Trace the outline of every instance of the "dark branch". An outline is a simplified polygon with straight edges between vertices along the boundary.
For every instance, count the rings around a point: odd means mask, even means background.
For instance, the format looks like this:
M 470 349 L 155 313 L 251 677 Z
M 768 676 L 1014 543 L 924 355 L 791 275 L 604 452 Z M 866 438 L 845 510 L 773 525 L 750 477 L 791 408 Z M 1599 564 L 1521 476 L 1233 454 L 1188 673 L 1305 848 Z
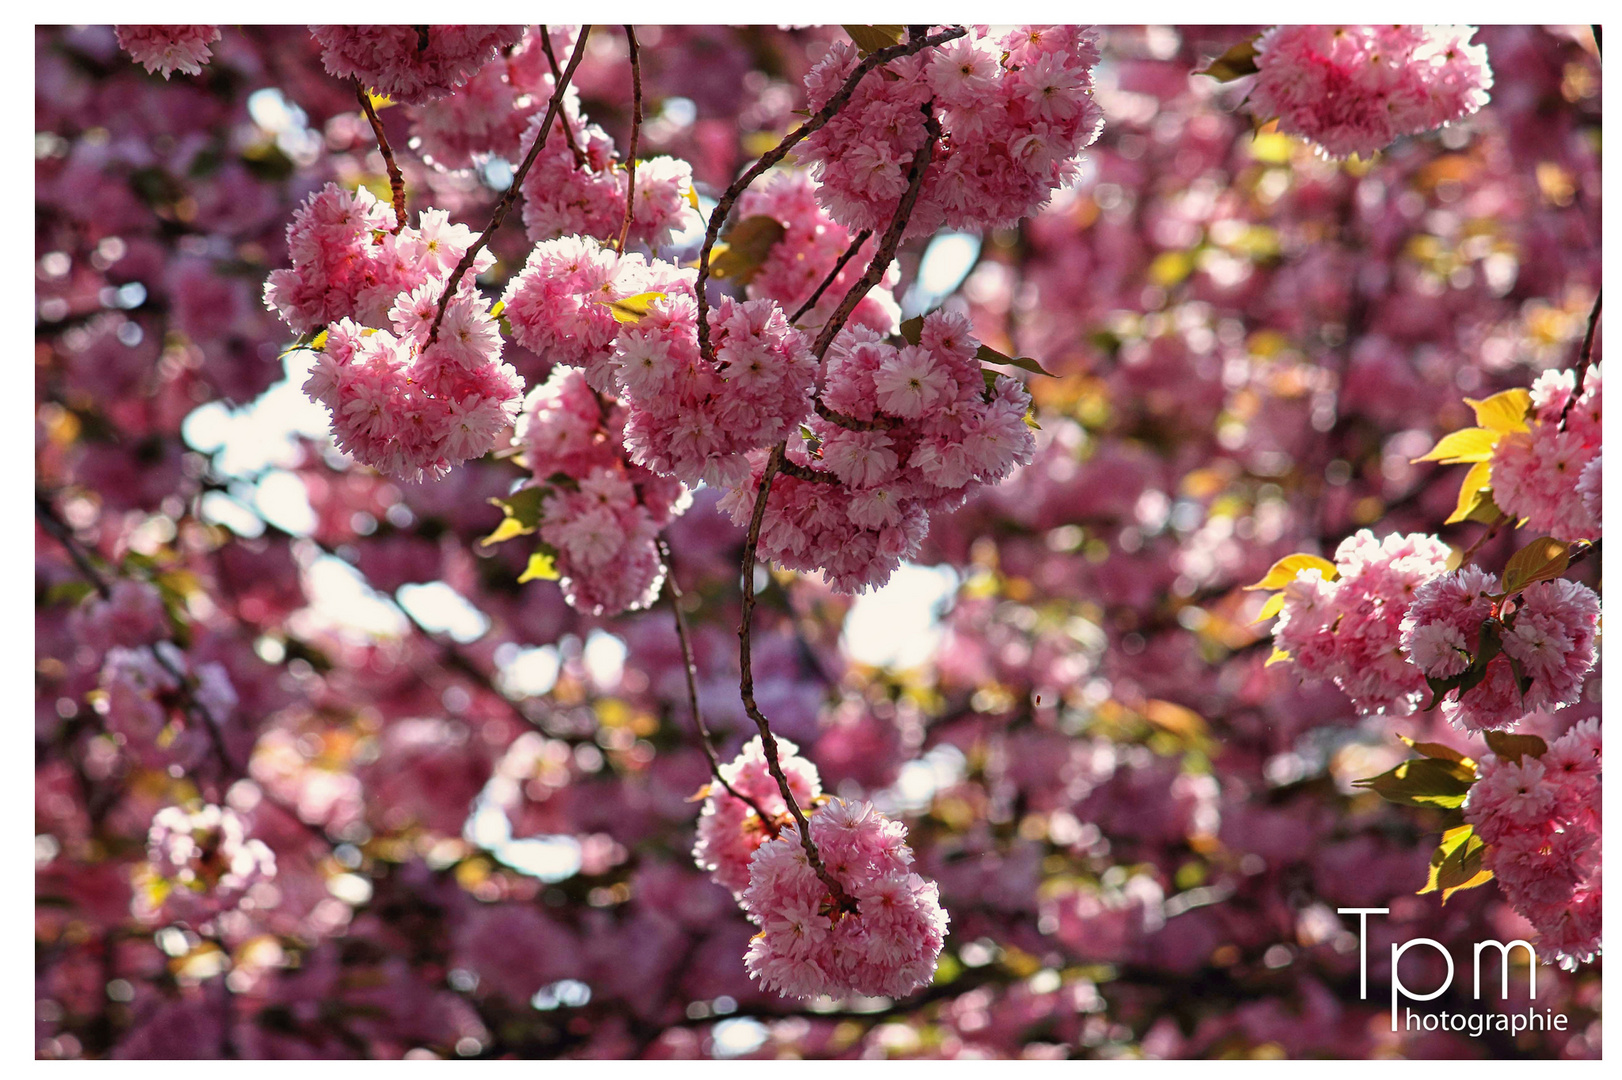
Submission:
M 354 84 L 357 98 L 372 128 L 389 177 L 393 207 L 395 212 L 396 225 L 393 231 L 397 235 L 406 225 L 406 193 L 403 175 L 394 157 L 382 123 L 376 112 L 370 93 L 357 79 Z
M 629 61 L 633 85 L 633 106 L 632 121 L 627 159 L 628 181 L 625 212 L 617 248 L 621 253 L 625 250 L 633 217 L 636 180 L 636 163 L 643 109 L 641 76 L 638 47 L 634 26 L 628 24 L 624 26 L 629 52 Z
M 713 363 L 715 359 L 709 336 L 705 285 L 709 275 L 712 250 L 736 199 L 760 176 L 783 159 L 797 143 L 820 129 L 842 109 L 864 76 L 876 68 L 891 61 L 963 36 L 968 32 L 965 27 L 953 27 L 934 35 L 921 37 L 874 52 L 864 59 L 819 111 L 788 135 L 731 184 L 718 201 L 710 216 L 699 258 L 699 271 L 695 287 L 698 309 L 698 331 L 701 354 Z
M 544 146 L 554 120 L 561 106 L 565 92 L 584 55 L 591 26 L 582 25 L 568 65 L 555 85 L 541 126 L 529 151 L 520 167 L 514 174 L 506 191 L 497 203 L 488 224 L 455 267 L 446 282 L 424 351 L 435 342 L 451 298 L 459 288 L 464 275 L 473 265 L 480 250 L 484 248 L 516 201 L 523 180 Z

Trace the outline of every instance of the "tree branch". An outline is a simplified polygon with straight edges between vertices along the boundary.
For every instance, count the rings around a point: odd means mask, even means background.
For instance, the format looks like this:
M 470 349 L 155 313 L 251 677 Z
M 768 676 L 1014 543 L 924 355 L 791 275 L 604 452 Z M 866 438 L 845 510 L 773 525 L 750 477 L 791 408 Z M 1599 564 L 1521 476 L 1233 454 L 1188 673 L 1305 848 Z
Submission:
M 624 252 L 633 218 L 636 177 L 636 162 L 643 108 L 641 76 L 638 47 L 634 26 L 628 24 L 624 26 L 629 52 L 629 61 L 633 85 L 633 105 L 632 122 L 627 159 L 628 181 L 625 213 L 618 242 L 618 251 Z
M 562 74 L 555 55 L 547 27 L 543 24 L 539 27 L 542 47 L 552 73 L 555 86 L 562 81 Z M 577 168 L 584 168 L 588 164 L 584 150 L 580 147 L 573 131 L 565 118 L 563 129 Z
M 871 237 L 871 230 L 865 229 L 858 233 L 852 242 L 841 255 L 829 273 L 789 319 L 789 323 L 797 323 L 806 313 L 812 309 L 865 242 Z
M 1592 350 L 1597 324 L 1601 311 L 1602 291 L 1597 291 L 1595 300 L 1589 316 L 1578 360 L 1574 387 L 1561 413 L 1558 429 L 1563 432 L 1566 428 L 1568 416 L 1578 399 L 1583 393 L 1586 376 L 1592 361 Z
M 523 180 L 544 146 L 552 124 L 559 111 L 567 88 L 584 55 L 591 27 L 582 24 L 572 55 L 560 79 L 556 82 L 541 126 L 529 151 L 520 167 L 514 174 L 508 188 L 496 205 L 489 222 L 477 239 L 464 254 L 446 281 L 424 350 L 434 344 L 451 298 L 458 289 L 464 275 L 473 265 L 479 251 L 485 247 L 516 201 Z
M 406 226 L 406 193 L 403 175 L 394 157 L 382 123 L 375 110 L 370 93 L 357 78 L 354 83 L 357 98 L 372 128 L 389 177 L 396 224 L 393 233 L 397 235 Z
M 713 737 L 705 722 L 699 705 L 696 684 L 696 667 L 685 616 L 682 606 L 683 594 L 676 579 L 672 556 L 667 540 L 661 535 L 657 542 L 666 573 L 666 582 L 670 595 L 683 659 L 690 709 L 714 778 L 729 794 L 746 804 L 759 818 L 772 838 L 776 838 L 780 830 L 774 815 L 769 815 L 752 799 L 735 789 L 723 776 Z
M 876 68 L 891 61 L 964 36 L 967 32 L 966 27 L 953 27 L 933 35 L 923 36 L 875 52 L 866 57 L 818 112 L 789 134 L 729 186 L 718 201 L 710 216 L 699 258 L 699 272 L 695 287 L 698 310 L 698 333 L 701 354 L 713 364 L 715 358 L 709 335 L 708 310 L 705 287 L 710 271 L 711 253 L 720 231 L 736 200 L 757 178 L 784 158 L 797 143 L 820 129 L 842 109 L 863 77 Z

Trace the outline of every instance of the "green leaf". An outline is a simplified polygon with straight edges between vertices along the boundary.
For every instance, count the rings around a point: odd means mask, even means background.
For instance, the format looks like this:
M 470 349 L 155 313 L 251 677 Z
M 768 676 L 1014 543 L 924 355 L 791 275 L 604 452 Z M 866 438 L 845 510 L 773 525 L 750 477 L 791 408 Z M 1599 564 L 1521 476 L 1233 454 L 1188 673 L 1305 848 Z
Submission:
M 900 43 L 903 39 L 905 32 L 905 25 L 842 25 L 844 29 L 856 45 L 863 56 Z
M 755 215 L 736 222 L 723 236 L 724 242 L 716 245 L 712 251 L 710 263 L 711 272 L 715 277 L 747 284 L 758 271 L 774 245 L 784 237 L 786 230 L 776 218 L 766 215 Z
M 1432 697 L 1429 703 L 1425 705 L 1423 711 L 1428 712 L 1433 711 L 1448 693 L 1458 688 L 1464 676 L 1461 674 L 1445 678 L 1426 676 L 1426 682 L 1432 693 Z
M 502 508 L 504 515 L 503 520 L 496 530 L 480 541 L 481 545 L 488 546 L 510 539 L 535 532 L 538 525 L 541 502 L 547 490 L 540 486 L 524 487 L 506 498 L 492 498 L 488 502 Z
M 1471 427 L 1445 435 L 1426 455 L 1412 459 L 1412 463 L 1437 461 L 1447 464 L 1490 461 L 1495 443 L 1502 433 L 1481 427 Z
M 516 580 L 521 584 L 533 580 L 544 580 L 551 581 L 558 580 L 560 576 L 556 568 L 556 550 L 542 543 L 531 555 L 525 570 Z
M 1255 583 L 1244 587 L 1245 591 L 1282 589 L 1296 578 L 1301 571 L 1315 568 L 1320 570 L 1326 581 L 1334 580 L 1338 575 L 1338 571 L 1333 563 L 1321 557 L 1298 552 L 1276 561 L 1264 577 Z
M 982 343 L 977 350 L 976 357 L 983 363 L 1012 366 L 1034 373 L 1051 376 L 1037 361 L 1028 357 L 1010 357 Z
M 1466 519 L 1478 523 L 1491 525 L 1505 516 L 1503 511 L 1497 505 L 1490 489 L 1482 492 L 1473 509 L 1466 515 Z
M 1564 573 L 1569 564 L 1568 546 L 1565 542 L 1546 536 L 1532 541 L 1509 558 L 1504 571 L 1503 580 L 1506 595 L 1516 593 L 1532 583 L 1556 579 Z
M 1460 763 L 1438 758 L 1425 757 L 1406 760 L 1387 772 L 1376 777 L 1355 781 L 1355 785 L 1373 790 L 1388 801 L 1404 805 L 1437 807 L 1451 809 L 1461 806 L 1475 778 L 1475 770 Z
M 1477 887 L 1493 879 L 1493 873 L 1482 869 L 1482 860 L 1486 844 L 1473 832 L 1473 826 L 1463 825 L 1448 830 L 1444 835 L 1441 843 L 1431 856 L 1429 876 L 1425 887 L 1418 891 L 1419 895 L 1441 890 L 1443 904 L 1458 890 Z
M 1531 405 L 1529 392 L 1524 388 L 1516 388 L 1498 393 L 1486 399 L 1478 400 L 1465 398 L 1465 403 L 1471 406 L 1474 411 L 1478 426 L 1502 433 L 1524 432 L 1529 430 L 1527 418 Z
M 1484 501 L 1491 501 L 1490 483 L 1491 477 L 1491 469 L 1490 462 L 1483 461 L 1473 464 L 1462 483 L 1455 509 L 1443 524 L 1451 524 L 1470 519 Z
M 1499 759 L 1506 762 L 1518 764 L 1523 755 L 1540 759 L 1547 751 L 1548 747 L 1544 740 L 1534 735 L 1518 735 L 1500 731 L 1489 730 L 1483 733 L 1488 746 Z
M 655 301 L 667 297 L 664 292 L 645 292 L 619 299 L 598 301 L 607 306 L 617 322 L 624 324 L 635 325 L 639 323 L 646 317 Z
M 1228 82 L 1258 72 L 1256 42 L 1260 35 L 1258 34 L 1237 43 L 1211 62 L 1206 68 L 1194 73 L 1210 76 L 1220 82 Z

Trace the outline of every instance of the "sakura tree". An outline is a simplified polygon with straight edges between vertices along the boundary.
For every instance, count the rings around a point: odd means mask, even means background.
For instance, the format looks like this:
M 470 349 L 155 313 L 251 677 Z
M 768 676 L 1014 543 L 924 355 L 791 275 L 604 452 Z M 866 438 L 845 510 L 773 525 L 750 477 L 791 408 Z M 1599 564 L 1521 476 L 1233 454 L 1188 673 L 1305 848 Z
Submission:
M 1599 34 L 1585 27 L 566 26 L 56 27 L 36 31 L 36 1053 L 42 1057 L 1598 1057 L 1601 936 L 1601 391 Z M 1562 1030 L 1385 1030 L 1391 945 L 1424 936 L 1447 944 L 1530 938 L 1539 989 L 1479 1000 L 1457 979 L 1434 1009 L 1562 1012 Z M 1389 909 L 1364 929 L 1341 908 Z

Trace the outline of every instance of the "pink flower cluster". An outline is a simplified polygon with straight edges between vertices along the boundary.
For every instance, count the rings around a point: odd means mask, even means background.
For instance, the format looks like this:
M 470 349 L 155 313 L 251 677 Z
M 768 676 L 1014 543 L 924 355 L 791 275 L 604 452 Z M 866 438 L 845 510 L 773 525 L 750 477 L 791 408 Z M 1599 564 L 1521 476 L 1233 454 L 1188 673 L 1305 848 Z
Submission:
M 771 819 L 764 822 L 744 800 L 736 797 L 719 784 L 710 784 L 699 818 L 693 856 L 698 867 L 711 873 L 712 880 L 730 890 L 740 900 L 750 881 L 750 861 L 760 845 L 775 837 L 793 821 L 765 759 L 761 739 L 757 736 L 745 744 L 737 758 L 721 767 L 721 775 L 732 788 L 758 805 Z M 798 755 L 798 746 L 789 740 L 777 738 L 779 763 L 798 805 L 808 809 L 821 794 L 820 777 L 814 764 Z
M 618 158 L 614 140 L 597 125 L 585 122 L 576 108 L 560 109 L 546 143 L 521 184 L 524 224 L 530 240 L 539 242 L 570 233 L 616 240 L 622 226 L 630 175 Z M 693 192 L 691 164 L 667 155 L 637 162 L 634 202 L 627 244 L 644 244 L 653 250 L 665 245 L 697 215 L 688 201 Z M 520 140 L 519 157 L 526 156 L 540 130 L 545 114 L 532 117 Z M 564 126 L 582 152 L 583 160 L 577 160 Z
M 1462 694 L 1452 689 L 1442 701 L 1443 714 L 1454 724 L 1465 731 L 1507 728 L 1536 710 L 1556 710 L 1579 700 L 1585 676 L 1594 665 L 1600 604 L 1596 593 L 1580 583 L 1561 579 L 1534 583 L 1522 590 L 1520 606 L 1504 614 L 1498 629 L 1503 650 L 1487 662 L 1485 680 Z M 1483 625 L 1495 617 L 1494 597 L 1503 591 L 1498 577 L 1471 566 L 1432 580 L 1419 587 L 1402 625 L 1402 646 L 1415 666 L 1428 677 L 1447 679 L 1468 669 L 1480 646 Z M 1531 682 L 1524 695 L 1519 690 L 1515 666 Z
M 762 928 L 746 952 L 745 966 L 762 987 L 796 999 L 852 993 L 901 997 L 931 982 L 949 919 L 940 905 L 937 885 L 910 871 L 912 856 L 903 826 L 874 811 L 869 804 L 832 799 L 809 819 L 811 835 L 828 870 L 855 904 L 855 911 L 841 907 L 811 867 L 794 828 L 760 846 L 750 864 L 749 884 L 742 901 L 745 912 Z
M 853 239 L 852 233 L 832 218 L 817 201 L 817 185 L 806 172 L 775 172 L 763 187 L 747 190 L 737 201 L 738 220 L 762 216 L 774 219 L 785 228 L 782 237 L 772 245 L 747 285 L 748 296 L 777 300 L 786 310 L 797 311 L 827 277 Z M 899 272 L 892 266 L 881 285 L 871 289 L 851 314 L 848 325 L 865 326 L 885 335 L 895 331 L 900 311 L 890 290 L 899 279 Z M 797 322 L 807 328 L 823 324 L 870 262 L 874 242 L 870 239 L 861 251 L 846 263 L 812 309 Z
M 196 921 L 238 904 L 252 886 L 276 877 L 275 855 L 262 840 L 246 838 L 243 820 L 231 809 L 209 804 L 190 811 L 178 806 L 167 806 L 154 815 L 147 838 L 148 888 L 137 892 L 137 914 Z M 149 910 L 142 912 L 143 901 L 151 905 Z
M 524 26 L 428 25 L 311 25 L 310 30 L 322 50 L 321 59 L 328 73 L 340 79 L 356 79 L 369 89 L 396 102 L 419 105 L 442 98 L 464 84 L 503 49 L 516 43 L 523 34 Z
M 622 441 L 626 410 L 597 396 L 579 369 L 558 364 L 545 383 L 529 391 L 514 439 L 535 477 L 531 485 L 545 487 L 538 528 L 539 538 L 555 550 L 560 582 L 568 602 L 578 610 L 601 615 L 649 605 L 656 599 L 665 573 L 656 545 L 658 530 L 685 510 L 687 495 L 681 484 L 625 462 Z
M 414 481 L 445 475 L 454 464 L 489 453 L 502 431 L 515 420 L 523 394 L 523 382 L 511 366 L 500 361 L 501 341 L 487 301 L 473 293 L 458 294 L 450 304 L 435 345 L 421 351 L 439 294 L 436 286 L 425 286 L 401 297 L 393 312 L 400 335 L 360 326 L 346 318 L 333 325 L 302 390 L 330 410 L 336 445 L 355 459 L 399 480 Z
M 422 156 L 433 165 L 448 170 L 463 170 L 485 157 L 498 157 L 514 163 L 520 159 L 520 140 L 534 115 L 548 104 L 554 84 L 538 27 L 529 27 L 518 44 L 481 69 L 463 85 L 429 108 L 419 109 L 413 118 L 411 133 Z M 548 28 L 555 53 L 565 56 L 572 50 L 575 38 L 573 27 Z M 566 93 L 563 108 L 573 113 L 578 110 L 578 98 L 572 86 Z
M 807 420 L 815 446 L 793 439 L 788 453 L 792 461 L 829 474 L 834 484 L 781 475 L 773 481 L 760 541 L 762 555 L 789 569 L 823 572 L 836 591 L 856 593 L 885 582 L 902 559 L 914 554 L 928 530 L 930 512 L 947 512 L 960 506 L 975 485 L 996 483 L 1033 456 L 1035 439 L 1024 421 L 1031 399 L 1021 383 L 999 375 L 988 390 L 967 318 L 937 310 L 924 320 L 918 345 L 895 347 L 870 330 L 854 326 L 840 335 L 829 352 L 822 400 L 830 409 L 864 428 L 856 431 L 818 415 Z M 720 503 L 740 525 L 750 520 L 763 461 L 756 461 L 748 475 Z
M 292 268 L 273 271 L 265 287 L 265 302 L 294 329 L 306 333 L 326 326 L 328 335 L 303 390 L 330 409 L 337 445 L 359 461 L 396 478 L 414 481 L 443 475 L 456 463 L 485 455 L 517 414 L 524 388 L 516 372 L 501 360 L 502 344 L 498 325 L 471 283 L 474 276 L 494 263 L 491 255 L 481 251 L 451 300 L 432 347 L 426 343 L 449 275 L 476 239 L 470 228 L 450 222 L 446 211 L 429 209 L 419 214 L 418 227 L 395 231 L 394 212 L 363 188 L 351 193 L 330 183 L 306 200 L 287 229 Z
M 923 106 L 933 103 L 945 136 L 926 174 L 907 234 L 925 235 L 941 227 L 980 229 L 1011 225 L 1046 203 L 1053 190 L 1074 178 L 1077 154 L 1098 136 L 1103 114 L 1091 96 L 1093 68 L 1100 58 L 1095 35 L 1089 28 L 1070 26 L 1027 26 L 995 39 L 976 27 L 965 37 L 890 63 L 861 79 L 844 110 L 804 142 L 803 156 L 821 183 L 819 194 L 835 219 L 852 230 L 885 228 L 906 189 L 911 157 L 926 139 Z M 838 41 L 806 78 L 809 108 L 820 110 L 861 62 L 855 45 Z
M 211 662 L 189 665 L 187 657 L 172 641 L 163 640 L 149 646 L 111 648 L 105 654 L 98 679 L 103 696 L 96 709 L 104 715 L 106 728 L 127 758 L 146 768 L 165 768 L 176 762 L 190 764 L 207 752 L 209 735 L 182 708 L 181 684 L 170 671 L 176 671 L 193 682 L 188 696 L 218 724 L 225 725 L 238 703 L 238 696 L 223 665 Z
M 717 487 L 742 483 L 750 469 L 744 453 L 782 441 L 809 414 L 818 365 L 802 332 L 789 325 L 781 307 L 773 300 L 736 301 L 723 297 L 711 316 L 711 332 L 718 362 L 711 364 L 702 357 L 698 344 L 696 302 L 690 293 L 656 300 L 647 316 L 621 330 L 613 359 L 615 390 L 630 409 L 624 442 L 634 462 L 695 486 L 701 481 Z
M 430 283 L 443 280 L 477 238 L 467 226 L 450 223 L 446 211 L 428 209 L 419 214 L 419 226 L 396 229 L 394 210 L 362 187 L 352 192 L 329 182 L 300 206 L 286 232 L 292 267 L 271 271 L 264 290 L 265 303 L 299 333 L 309 333 L 344 318 L 375 328 L 388 324 L 397 298 Z M 493 264 L 493 257 L 482 251 L 469 274 L 481 273 Z
M 1526 755 L 1511 763 L 1487 754 L 1480 763 L 1480 778 L 1472 785 L 1462 812 L 1487 846 L 1482 865 L 1492 872 L 1509 902 L 1538 932 L 1540 957 L 1571 971 L 1601 952 L 1602 869 L 1601 854 L 1602 743 L 1598 718 L 1578 723 L 1538 757 Z
M 1397 25 L 1363 26 L 1294 25 L 1269 28 L 1255 43 L 1257 75 L 1248 96 L 1250 111 L 1263 120 L 1277 118 L 1280 131 L 1309 138 L 1333 158 L 1357 155 L 1367 158 L 1401 137 L 1429 131 L 1472 114 L 1487 102 L 1493 79 L 1484 45 L 1470 43 L 1474 27 Z
M 1402 621 L 1422 584 L 1446 572 L 1450 548 L 1435 537 L 1422 534 L 1391 535 L 1379 541 L 1369 530 L 1362 530 L 1338 545 L 1334 560 L 1339 576 L 1328 581 L 1317 567 L 1303 570 L 1283 589 L 1284 603 L 1274 633 L 1275 644 L 1303 671 L 1321 679 L 1332 679 L 1361 713 L 1410 714 L 1421 701 L 1426 688 L 1422 672 L 1407 661 L 1402 649 Z
M 1532 384 L 1528 431 L 1503 434 L 1494 445 L 1491 466 L 1491 486 L 1495 503 L 1510 516 L 1524 519 L 1526 528 L 1567 541 L 1600 535 L 1599 507 L 1602 398 L 1602 371 L 1596 367 L 1587 372 L 1582 395 L 1567 416 L 1566 431 L 1560 431 L 1559 420 L 1575 386 L 1575 372 L 1547 370 Z
M 608 304 L 649 291 L 691 297 L 697 272 L 655 260 L 651 265 L 638 253 L 621 255 L 588 236 L 567 236 L 536 244 L 521 271 L 511 279 L 503 296 L 504 313 L 516 342 L 551 362 L 582 368 L 592 389 L 609 393 L 613 387 L 612 356 L 621 325 Z
M 168 638 L 171 632 L 167 611 L 160 592 L 153 584 L 130 578 L 121 578 L 111 584 L 108 598 L 93 597 L 73 614 L 70 625 L 76 639 L 100 651 L 105 651 L 114 647 L 136 648 Z
M 212 25 L 121 25 L 114 28 L 118 45 L 149 73 L 161 73 L 166 80 L 177 70 L 188 75 L 198 75 L 213 56 L 209 44 L 220 39 L 219 27 Z

